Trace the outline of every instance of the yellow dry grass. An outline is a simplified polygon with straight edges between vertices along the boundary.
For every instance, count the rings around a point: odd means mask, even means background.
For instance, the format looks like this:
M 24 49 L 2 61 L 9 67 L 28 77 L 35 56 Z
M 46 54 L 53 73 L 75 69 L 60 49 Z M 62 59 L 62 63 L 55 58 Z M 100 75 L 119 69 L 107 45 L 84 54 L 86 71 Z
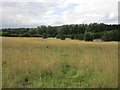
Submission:
M 53 85 L 55 86 L 45 84 L 43 87 L 83 87 L 85 88 L 88 87 L 96 88 L 101 87 L 105 88 L 105 87 L 109 88 L 114 88 L 118 86 L 117 82 L 118 78 L 118 42 L 87 42 L 76 40 L 71 40 L 69 39 L 65 40 L 61 40 L 53 38 L 46 39 L 38 38 L 21 38 L 3 37 L 2 40 L 3 45 L 2 50 L 2 54 L 3 60 L 2 58 L 3 72 L 3 87 L 23 87 L 22 84 L 22 80 L 23 76 L 22 75 L 26 76 L 30 76 L 35 78 L 31 80 L 32 83 L 26 87 L 42 87 L 38 82 L 40 82 L 38 79 L 40 74 L 43 72 L 48 71 L 52 72 L 58 75 L 58 76 L 62 74 L 60 74 L 61 65 L 63 64 L 67 64 L 73 67 L 77 68 L 77 73 L 76 75 L 72 77 L 72 82 L 68 81 L 68 79 L 64 79 L 67 84 L 63 85 L 61 83 L 57 86 L 58 85 Z M 80 83 L 81 82 L 77 81 L 74 79 L 82 74 L 80 73 L 84 73 L 85 72 L 92 72 L 92 76 L 91 74 L 84 74 L 89 76 L 84 76 L 86 77 L 91 77 L 81 81 L 85 83 L 75 85 L 72 83 Z M 32 74 L 30 73 L 28 72 L 32 72 Z M 37 79 L 35 79 L 36 76 Z

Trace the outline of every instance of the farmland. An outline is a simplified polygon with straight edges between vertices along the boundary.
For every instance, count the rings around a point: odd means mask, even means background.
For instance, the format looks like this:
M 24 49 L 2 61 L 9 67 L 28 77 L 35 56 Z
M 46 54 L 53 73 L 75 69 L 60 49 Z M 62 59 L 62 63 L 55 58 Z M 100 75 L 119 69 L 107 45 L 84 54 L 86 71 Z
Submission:
M 2 74 L 3 84 L 3 88 L 55 88 L 107 88 L 117 88 L 118 84 L 118 42 L 88 42 L 77 40 L 65 39 L 67 40 L 61 40 L 53 38 L 44 39 L 40 38 L 36 38 L 8 37 L 3 37 L 2 40 L 2 67 L 3 71 Z

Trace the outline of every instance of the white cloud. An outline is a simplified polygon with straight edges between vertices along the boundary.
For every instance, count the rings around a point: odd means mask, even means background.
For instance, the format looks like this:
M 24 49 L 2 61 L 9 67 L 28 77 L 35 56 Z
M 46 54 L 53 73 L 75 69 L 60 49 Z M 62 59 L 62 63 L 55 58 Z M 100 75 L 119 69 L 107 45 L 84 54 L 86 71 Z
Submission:
M 117 24 L 118 14 L 118 0 L 96 0 L 57 0 L 24 0 L 24 2 L 20 0 L 11 0 L 11 4 L 9 0 L 4 0 L 4 2 L 0 2 L 3 4 L 2 11 L 0 8 L 0 12 L 2 12 L 3 18 L 2 16 L 3 27 L 35 27 L 42 24 L 43 25 L 54 25 L 71 24 L 90 23 L 96 22 L 100 23 Z M 75 4 L 74 9 L 73 7 L 69 7 L 70 4 Z
M 87 3 L 83 5 L 80 4 L 79 6 L 75 6 L 77 7 L 73 10 L 69 10 L 64 12 L 63 14 L 63 18 L 66 22 L 67 24 L 70 20 L 70 22 L 83 23 L 99 22 L 103 22 L 103 23 L 107 20 L 111 19 L 112 18 L 116 18 L 118 14 L 117 9 L 117 2 L 105 2 L 107 3 L 103 2 L 105 3 L 101 2 L 90 2 L 92 3 Z M 117 19 L 116 22 L 112 22 L 112 21 L 108 23 L 117 23 Z

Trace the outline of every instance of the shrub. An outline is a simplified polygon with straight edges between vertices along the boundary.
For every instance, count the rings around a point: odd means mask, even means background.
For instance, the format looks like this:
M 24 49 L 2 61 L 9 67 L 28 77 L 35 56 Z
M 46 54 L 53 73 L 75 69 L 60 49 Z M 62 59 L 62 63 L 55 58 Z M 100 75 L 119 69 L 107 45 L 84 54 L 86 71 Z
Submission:
M 115 30 L 114 32 L 113 30 L 114 40 L 115 41 L 120 41 L 120 37 L 119 39 L 120 34 L 120 30 Z
M 10 34 L 11 37 L 18 37 L 18 35 L 16 34 Z
M 0 32 L 0 36 L 2 36 L 2 32 Z
M 49 34 L 47 34 L 47 37 L 53 37 Z
M 116 30 L 113 31 L 109 31 L 105 32 L 104 33 L 102 37 L 102 40 L 107 41 L 120 41 L 119 35 L 120 37 L 120 31 Z
M 67 35 L 67 38 L 70 38 L 71 35 Z
M 65 35 L 61 34 L 60 37 L 61 40 L 65 40 L 66 39 Z
M 93 37 L 94 35 L 94 39 L 101 39 L 103 33 L 94 33 Z
M 80 34 L 78 38 L 78 40 L 83 40 L 84 38 L 84 34 Z
M 22 37 L 29 37 L 31 36 L 27 33 L 22 33 L 24 34 L 20 34 L 17 36 Z
M 75 34 L 77 35 L 74 35 L 74 39 L 78 40 L 79 38 L 79 34 Z
M 73 33 L 71 36 L 70 34 L 70 39 L 72 39 L 73 40 L 75 35 Z
M 9 36 L 9 32 L 2 32 L 2 36 Z
M 60 34 L 58 34 L 57 33 L 56 38 L 60 38 Z
M 44 37 L 44 39 L 48 38 L 48 36 L 45 32 L 42 36 L 43 39 Z
M 42 37 L 42 35 L 38 34 L 33 34 L 35 35 L 31 35 L 31 37 Z
M 93 38 L 93 33 L 89 32 L 86 32 L 84 36 L 84 40 L 87 41 L 93 41 L 94 37 Z

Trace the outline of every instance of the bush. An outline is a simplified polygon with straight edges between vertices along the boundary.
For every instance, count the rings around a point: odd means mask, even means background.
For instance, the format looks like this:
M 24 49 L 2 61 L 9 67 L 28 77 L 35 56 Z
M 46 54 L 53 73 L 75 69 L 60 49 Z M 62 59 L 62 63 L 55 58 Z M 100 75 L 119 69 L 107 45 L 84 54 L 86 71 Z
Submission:
M 43 39 L 44 37 L 44 39 L 48 38 L 48 36 L 45 32 L 42 36 Z
M 114 32 L 113 30 L 114 40 L 115 41 L 120 41 L 120 37 L 119 39 L 120 34 L 120 30 L 115 30 Z
M 94 37 L 93 33 L 89 32 L 86 32 L 84 36 L 84 40 L 87 41 L 93 41 Z
M 119 35 L 120 37 L 120 31 L 116 30 L 113 31 L 109 31 L 105 32 L 104 33 L 102 37 L 102 40 L 105 41 L 120 41 Z
M 2 32 L 2 36 L 9 36 L 9 33 L 7 32 Z
M 75 36 L 73 33 L 71 36 L 70 34 L 70 39 L 72 39 L 73 40 Z
M 70 38 L 71 35 L 67 35 L 66 39 L 67 38 Z
M 77 35 L 74 35 L 74 39 L 78 40 L 79 38 L 79 34 L 75 34 Z
M 83 40 L 84 38 L 84 34 L 80 34 L 78 38 L 78 40 Z
M 2 36 L 2 32 L 0 32 L 0 36 Z
M 20 34 L 17 36 L 22 37 L 29 37 L 31 36 L 27 33 L 22 33 L 24 34 Z
M 57 33 L 56 38 L 60 38 L 60 34 L 58 34 Z
M 31 37 L 42 37 L 42 35 L 38 34 L 33 34 L 35 35 L 31 35 Z
M 63 35 L 60 35 L 60 39 L 63 40 L 67 39 L 66 38 L 65 35 L 61 34 Z
M 94 39 L 101 39 L 103 33 L 94 33 Z
M 47 34 L 47 37 L 53 37 L 49 34 Z
M 16 34 L 10 34 L 10 37 L 18 37 L 18 35 Z

